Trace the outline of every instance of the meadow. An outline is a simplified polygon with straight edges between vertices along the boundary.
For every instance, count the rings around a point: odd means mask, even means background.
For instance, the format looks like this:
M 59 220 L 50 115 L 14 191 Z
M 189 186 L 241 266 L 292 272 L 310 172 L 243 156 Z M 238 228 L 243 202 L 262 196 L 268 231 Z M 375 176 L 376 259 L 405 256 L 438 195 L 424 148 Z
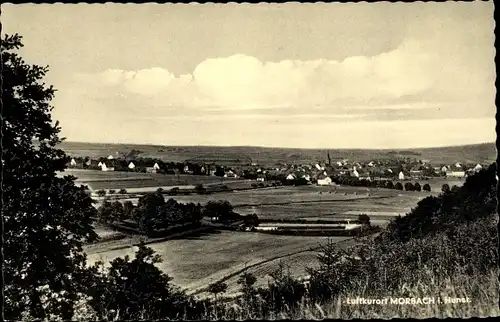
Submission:
M 180 162 L 191 159 L 201 160 L 205 157 L 212 161 L 233 159 L 236 157 L 244 162 L 248 159 L 255 163 L 263 165 L 273 165 L 279 163 L 311 163 L 326 159 L 328 150 L 333 160 L 346 159 L 361 161 L 369 161 L 373 159 L 390 159 L 406 157 L 428 160 L 433 163 L 440 164 L 453 164 L 457 162 L 466 163 L 490 163 L 496 160 L 496 151 L 495 144 L 491 143 L 435 148 L 394 150 L 356 149 L 296 149 L 253 147 L 227 147 L 205 146 L 171 146 L 149 145 L 84 143 L 64 141 L 60 146 L 69 156 L 91 157 L 96 158 L 114 154 L 123 155 L 134 149 L 141 151 L 140 157 L 158 158 L 165 161 Z
M 153 191 L 160 187 L 167 189 L 175 187 L 194 188 L 195 184 L 212 185 L 217 185 L 221 183 L 220 178 L 212 176 L 194 175 L 189 175 L 185 174 L 175 175 L 148 173 L 129 172 L 115 171 L 105 172 L 97 170 L 80 170 L 69 169 L 57 175 L 61 176 L 70 175 L 77 178 L 76 183 L 87 185 L 94 191 L 103 189 L 106 190 L 115 189 L 113 190 L 125 189 L 130 192 L 144 192 Z M 224 184 L 228 185 L 235 181 L 235 179 L 225 179 Z M 246 184 L 250 187 L 250 182 Z
M 247 267 L 259 277 L 259 284 L 266 283 L 269 273 L 281 261 L 290 265 L 291 272 L 298 276 L 305 274 L 305 267 L 315 264 L 315 252 L 309 250 L 318 248 L 320 244 L 325 242 L 328 238 L 324 237 L 282 236 L 258 233 L 222 231 L 217 233 L 202 234 L 198 236 L 166 241 L 147 245 L 163 258 L 163 262 L 157 265 L 160 269 L 172 277 L 175 284 L 185 289 L 190 293 L 200 293 L 208 284 L 228 278 L 226 282 L 231 290 L 236 291 L 238 287 L 234 274 L 238 274 Z M 133 257 L 136 247 L 128 247 L 124 249 L 109 250 L 101 249 L 94 252 L 87 252 L 87 260 L 90 265 L 98 260 L 109 262 L 115 258 L 127 255 Z M 349 238 L 343 237 L 333 237 L 332 240 L 340 242 Z

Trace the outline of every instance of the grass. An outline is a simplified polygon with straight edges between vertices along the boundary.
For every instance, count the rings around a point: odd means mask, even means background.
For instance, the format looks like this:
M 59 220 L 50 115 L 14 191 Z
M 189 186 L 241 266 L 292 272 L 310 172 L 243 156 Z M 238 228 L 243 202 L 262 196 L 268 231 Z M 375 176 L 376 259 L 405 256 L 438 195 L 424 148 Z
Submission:
M 124 144 L 113 144 L 83 143 L 64 141 L 60 146 L 69 156 L 89 156 L 95 158 L 117 153 L 127 153 L 133 149 L 142 151 L 141 157 L 159 158 L 165 161 L 182 162 L 189 159 L 202 158 L 206 156 L 216 155 L 222 159 L 230 159 L 241 155 L 240 159 L 249 158 L 254 162 L 264 165 L 272 165 L 279 162 L 286 163 L 314 163 L 318 160 L 326 160 L 328 150 L 334 161 L 345 158 L 358 161 L 369 161 L 373 159 L 392 159 L 396 157 L 412 157 L 429 160 L 433 163 L 440 164 L 440 163 L 451 164 L 456 162 L 469 163 L 490 163 L 496 159 L 496 149 L 494 143 L 478 144 L 463 146 L 421 149 L 404 149 L 412 152 L 411 156 L 406 153 L 390 154 L 391 150 L 347 149 L 296 149 L 249 147 L 183 146 L 168 147 L 164 146 Z
M 179 286 L 189 289 L 195 289 L 227 275 L 251 263 L 261 261 L 278 256 L 318 247 L 320 243 L 325 242 L 327 238 L 323 237 L 277 236 L 266 234 L 223 231 L 220 233 L 184 239 L 171 240 L 149 245 L 165 261 L 157 266 L 163 271 L 172 276 Z M 133 257 L 135 250 L 130 247 L 125 249 L 104 251 L 100 249 L 100 253 L 88 254 L 88 263 L 91 264 L 98 260 L 109 262 L 115 258 L 127 255 Z M 303 258 L 294 263 L 294 267 L 299 275 L 305 273 L 304 267 L 311 262 L 311 258 Z M 267 273 L 262 270 L 260 277 L 265 278 Z M 346 238 L 340 237 L 335 239 L 339 241 Z M 117 243 L 113 243 L 113 248 L 117 247 Z

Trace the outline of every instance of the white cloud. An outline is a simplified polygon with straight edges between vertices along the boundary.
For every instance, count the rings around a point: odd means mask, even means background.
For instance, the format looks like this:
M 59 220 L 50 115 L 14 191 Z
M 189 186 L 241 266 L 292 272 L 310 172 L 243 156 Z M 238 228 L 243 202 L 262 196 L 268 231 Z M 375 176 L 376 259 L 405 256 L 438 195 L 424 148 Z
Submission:
M 484 37 L 475 43 L 471 41 L 471 33 L 461 37 L 452 30 L 458 26 L 451 23 L 441 23 L 431 20 L 423 29 L 436 28 L 433 35 L 411 32 L 403 43 L 392 51 L 371 57 L 353 56 L 339 62 L 330 60 L 263 62 L 254 57 L 241 54 L 220 58 L 210 58 L 201 62 L 191 74 L 176 76 L 166 69 L 159 67 L 134 71 L 108 70 L 96 75 L 86 75 L 88 83 L 97 86 L 111 95 L 109 86 L 124 95 L 139 95 L 144 105 L 182 106 L 186 108 L 235 109 L 311 108 L 321 106 L 333 111 L 338 107 L 374 105 L 410 108 L 415 104 L 432 106 L 445 101 L 480 101 L 489 94 L 494 93 L 494 83 L 493 56 L 492 38 Z M 407 96 L 420 97 L 421 102 L 400 102 Z

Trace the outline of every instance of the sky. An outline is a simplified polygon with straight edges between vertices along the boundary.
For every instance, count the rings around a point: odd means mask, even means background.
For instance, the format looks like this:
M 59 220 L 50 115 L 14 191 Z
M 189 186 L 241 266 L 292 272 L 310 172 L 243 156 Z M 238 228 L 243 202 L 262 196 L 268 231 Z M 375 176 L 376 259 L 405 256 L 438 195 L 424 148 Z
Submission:
M 301 148 L 400 148 L 433 147 L 491 142 L 495 141 L 495 63 L 493 2 L 397 3 L 303 4 L 297 3 L 245 5 L 237 4 L 99 4 L 2 5 L 3 34 L 19 33 L 25 45 L 19 53 L 28 63 L 50 66 L 45 81 L 58 89 L 54 102 L 53 118 L 59 121 L 67 141 L 172 145 L 255 146 Z

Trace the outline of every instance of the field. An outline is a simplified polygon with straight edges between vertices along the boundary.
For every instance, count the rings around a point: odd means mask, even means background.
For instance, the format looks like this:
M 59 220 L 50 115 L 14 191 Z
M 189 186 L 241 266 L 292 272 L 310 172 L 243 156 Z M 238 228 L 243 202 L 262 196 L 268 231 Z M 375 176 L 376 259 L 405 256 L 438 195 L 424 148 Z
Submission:
M 320 160 L 326 160 L 327 150 L 334 160 L 347 158 L 351 160 L 364 161 L 369 161 L 373 159 L 389 159 L 397 157 L 408 157 L 429 160 L 433 163 L 440 164 L 452 164 L 456 162 L 467 163 L 491 163 L 496 160 L 496 149 L 494 143 L 489 143 L 461 146 L 435 148 L 394 150 L 346 149 L 296 149 L 249 147 L 174 146 L 133 145 L 129 144 L 104 144 L 69 142 L 65 141 L 60 146 L 66 153 L 72 156 L 87 156 L 95 158 L 106 156 L 110 154 L 124 155 L 133 149 L 141 151 L 140 157 L 160 158 L 164 161 L 182 162 L 191 159 L 203 160 L 205 158 L 212 162 L 225 162 L 236 158 L 244 162 L 248 160 L 264 165 L 269 165 L 279 163 L 311 163 Z
M 315 258 L 313 252 L 306 252 L 312 248 L 317 248 L 319 244 L 326 241 L 326 237 L 280 236 L 265 234 L 232 232 L 225 231 L 215 234 L 208 234 L 197 237 L 192 237 L 187 239 L 171 240 L 149 245 L 162 257 L 163 262 L 158 265 L 162 270 L 174 278 L 174 283 L 193 292 L 202 288 L 208 284 L 228 276 L 254 264 L 260 264 L 253 267 L 253 271 L 258 273 L 260 280 L 265 280 L 266 276 L 279 261 L 279 256 L 284 256 L 286 261 L 292 263 L 292 270 L 297 274 L 303 274 L 305 266 L 314 263 Z M 134 248 L 129 248 L 96 253 L 88 252 L 88 263 L 93 263 L 98 260 L 109 261 L 117 257 L 128 255 L 133 257 Z M 305 251 L 307 255 L 293 257 L 293 261 L 287 260 L 285 256 Z M 345 240 L 345 237 L 337 237 L 333 239 L 337 241 Z M 230 287 L 236 287 L 236 283 Z
M 194 188 L 195 184 L 212 185 L 221 184 L 220 178 L 212 176 L 190 175 L 172 175 L 148 173 L 124 172 L 117 171 L 107 172 L 96 170 L 76 170 L 68 169 L 58 175 L 71 175 L 77 178 L 76 183 L 89 186 L 94 191 L 102 189 L 108 190 L 113 189 L 118 190 L 123 188 L 130 192 L 140 192 L 153 191 L 160 186 L 165 189 L 169 189 L 175 187 Z M 225 179 L 224 184 L 229 185 L 234 182 L 240 182 L 233 179 Z M 245 184 L 250 186 L 250 182 Z

